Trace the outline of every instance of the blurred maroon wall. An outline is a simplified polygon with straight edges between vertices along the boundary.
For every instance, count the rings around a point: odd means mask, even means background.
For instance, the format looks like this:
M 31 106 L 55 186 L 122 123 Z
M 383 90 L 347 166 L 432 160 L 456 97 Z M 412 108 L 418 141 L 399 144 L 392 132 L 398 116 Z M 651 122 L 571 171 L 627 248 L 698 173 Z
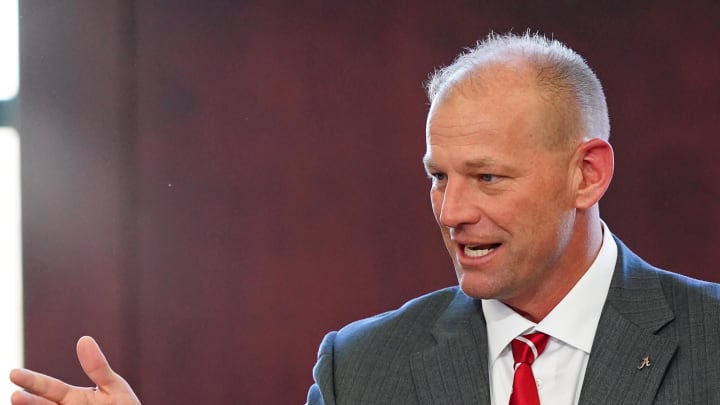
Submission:
M 27 365 L 79 384 L 88 384 L 76 363 L 73 343 L 82 333 L 97 337 L 116 369 L 128 378 L 146 404 L 240 403 L 303 403 L 317 347 L 324 333 L 350 321 L 399 306 L 409 298 L 456 282 L 431 216 L 421 163 L 426 105 L 421 85 L 427 74 L 491 31 L 538 29 L 567 43 L 587 58 L 605 86 L 609 102 L 617 167 L 614 182 L 602 205 L 603 216 L 617 235 L 652 263 L 696 277 L 720 281 L 718 161 L 720 118 L 720 6 L 713 2 L 553 2 L 536 1 L 510 5 L 487 1 L 308 2 L 222 1 L 103 1 L 48 2 L 21 1 L 21 116 Z

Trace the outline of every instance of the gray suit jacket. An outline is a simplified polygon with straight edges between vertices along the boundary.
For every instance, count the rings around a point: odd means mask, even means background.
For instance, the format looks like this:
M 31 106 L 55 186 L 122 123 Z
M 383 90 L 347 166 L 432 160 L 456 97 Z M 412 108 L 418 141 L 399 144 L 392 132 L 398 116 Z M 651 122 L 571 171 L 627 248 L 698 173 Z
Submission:
M 617 240 L 618 244 L 618 260 L 591 352 L 581 392 L 580 404 L 720 404 L 720 285 L 702 282 L 652 267 Z M 435 292 L 408 302 L 399 309 L 350 324 L 338 332 L 329 333 L 321 344 L 317 363 L 313 371 L 315 382 L 308 394 L 308 405 L 411 404 L 437 405 L 464 404 L 490 404 L 486 327 L 480 303 L 463 294 L 456 286 Z M 638 368 L 644 356 L 649 356 L 650 367 Z

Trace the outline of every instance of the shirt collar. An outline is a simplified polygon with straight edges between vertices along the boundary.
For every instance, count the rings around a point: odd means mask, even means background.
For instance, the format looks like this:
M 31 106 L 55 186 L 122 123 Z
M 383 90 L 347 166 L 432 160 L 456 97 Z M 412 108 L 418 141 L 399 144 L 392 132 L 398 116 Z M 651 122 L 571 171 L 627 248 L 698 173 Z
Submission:
M 482 307 L 487 326 L 490 365 L 498 358 L 503 350 L 516 336 L 536 330 L 543 332 L 565 343 L 589 354 L 591 349 L 598 323 L 609 288 L 617 258 L 617 246 L 606 224 L 602 222 L 603 240 L 600 251 L 587 271 L 555 308 L 542 320 L 537 324 L 523 317 L 498 300 L 482 300 Z

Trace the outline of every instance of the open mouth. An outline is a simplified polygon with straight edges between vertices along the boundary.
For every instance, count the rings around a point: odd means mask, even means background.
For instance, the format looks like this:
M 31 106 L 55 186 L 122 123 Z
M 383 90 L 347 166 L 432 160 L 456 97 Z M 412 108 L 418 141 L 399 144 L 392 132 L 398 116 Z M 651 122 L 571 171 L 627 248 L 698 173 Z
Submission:
M 464 254 L 468 257 L 482 257 L 487 255 L 500 246 L 500 242 L 495 244 L 473 245 L 463 245 L 463 250 Z

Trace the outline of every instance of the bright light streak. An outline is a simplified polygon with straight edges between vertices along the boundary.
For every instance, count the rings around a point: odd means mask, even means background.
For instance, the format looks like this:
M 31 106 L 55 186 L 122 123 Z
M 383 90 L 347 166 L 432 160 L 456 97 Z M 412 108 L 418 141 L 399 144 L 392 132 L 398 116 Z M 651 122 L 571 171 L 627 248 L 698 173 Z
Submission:
M 19 81 L 19 35 L 18 0 L 0 0 L 0 100 L 7 100 L 15 97 L 18 91 Z
M 23 330 L 21 248 L 20 146 L 18 133 L 13 128 L 0 128 L 0 196 L 0 249 L 0 322 L 2 333 L 0 333 L 0 402 L 8 401 L 12 391 L 17 389 L 6 376 L 11 368 L 22 366 L 23 362 Z

